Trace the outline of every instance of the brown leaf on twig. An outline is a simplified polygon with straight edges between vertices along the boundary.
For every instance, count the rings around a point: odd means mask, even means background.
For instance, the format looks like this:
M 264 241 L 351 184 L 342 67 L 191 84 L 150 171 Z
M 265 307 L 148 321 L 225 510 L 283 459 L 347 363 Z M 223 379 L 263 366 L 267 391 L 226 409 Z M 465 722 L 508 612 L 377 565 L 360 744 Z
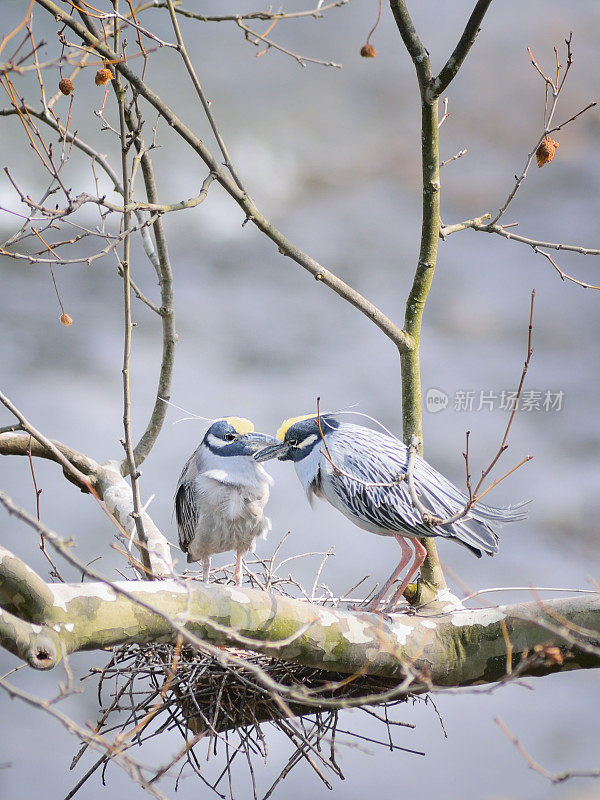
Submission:
M 72 325 L 73 321 L 71 317 L 65 312 L 64 311 L 60 318 L 61 323 L 66 326 L 68 326 Z
M 554 157 L 556 149 L 559 147 L 559 143 L 551 138 L 550 136 L 546 136 L 544 140 L 540 144 L 536 151 L 536 156 L 538 167 L 541 167 L 547 163 L 551 162 Z

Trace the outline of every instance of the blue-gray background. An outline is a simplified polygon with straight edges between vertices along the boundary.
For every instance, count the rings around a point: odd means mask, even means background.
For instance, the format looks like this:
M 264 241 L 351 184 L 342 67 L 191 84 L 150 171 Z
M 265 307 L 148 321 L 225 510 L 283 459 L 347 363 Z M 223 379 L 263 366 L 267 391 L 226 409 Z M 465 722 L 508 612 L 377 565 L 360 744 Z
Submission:
M 234 24 L 183 26 L 190 50 L 240 174 L 263 212 L 295 242 L 401 322 L 418 248 L 420 215 L 419 112 L 414 73 L 386 6 L 373 40 L 379 55 L 371 62 L 357 56 L 376 15 L 376 3 L 354 2 L 319 21 L 280 22 L 271 35 L 302 54 L 342 62 L 343 70 L 299 65 L 274 50 L 259 58 Z M 479 561 L 450 543 L 440 547 L 443 562 L 470 588 L 528 585 L 589 588 L 588 578 L 598 580 L 598 391 L 599 294 L 561 281 L 547 261 L 524 246 L 467 230 L 441 243 L 438 268 L 423 324 L 423 387 L 439 387 L 452 399 L 446 411 L 425 415 L 426 457 L 457 482 L 463 479 L 464 430 L 471 429 L 474 471 L 487 462 L 498 443 L 507 417 L 503 411 L 453 411 L 452 398 L 459 390 L 498 392 L 515 388 L 523 362 L 530 289 L 536 286 L 535 352 L 527 384 L 530 389 L 565 392 L 562 411 L 520 413 L 515 424 L 506 469 L 530 452 L 535 459 L 494 492 L 495 503 L 532 498 L 529 520 L 503 532 L 500 556 Z M 261 430 L 274 430 L 285 417 L 312 411 L 317 394 L 328 409 L 354 404 L 401 431 L 399 366 L 394 348 L 368 321 L 275 250 L 250 224 L 242 229 L 240 209 L 214 184 L 205 205 L 165 219 L 174 271 L 179 336 L 173 400 L 200 415 L 248 415 Z M 492 798 L 597 797 L 600 786 L 570 782 L 554 788 L 527 768 L 492 720 L 500 715 L 538 759 L 551 770 L 599 766 L 598 672 L 581 672 L 534 680 L 484 695 L 447 695 L 436 698 L 449 738 L 430 709 L 408 705 L 400 716 L 418 726 L 398 737 L 399 744 L 427 751 L 425 759 L 352 743 L 340 746 L 339 760 L 347 779 L 328 792 L 303 765 L 289 775 L 279 795 L 358 798 L 375 791 Z M 527 60 L 527 44 L 548 70 L 553 64 L 552 47 L 574 31 L 575 62 L 557 119 L 563 120 L 597 97 L 600 6 L 591 0 L 575 3 L 506 1 L 493 4 L 476 45 L 449 92 L 451 116 L 440 130 L 442 159 L 467 146 L 469 155 L 443 169 L 443 219 L 449 223 L 495 209 L 503 201 L 540 130 L 544 85 Z M 0 317 L 2 388 L 40 430 L 100 460 L 120 456 L 122 309 L 114 259 L 56 270 L 62 298 L 75 324 L 62 327 L 48 270 L 5 259 L 2 265 L 3 312 Z M 519 221 L 522 234 L 598 247 L 599 118 L 596 109 L 559 133 L 561 148 L 551 166 L 533 170 L 505 221 Z M 289 529 L 285 554 L 336 547 L 322 578 L 338 593 L 367 572 L 377 581 L 386 576 L 400 554 L 394 543 L 359 531 L 325 505 L 310 511 L 291 468 L 273 465 L 276 486 L 270 504 L 273 532 L 257 551 L 266 556 Z M 54 721 L 0 693 L 0 759 L 0 790 L 5 797 L 39 794 L 41 773 L 47 796 L 62 797 L 92 760 L 67 773 L 75 742 Z M 78 554 L 114 578 L 121 562 L 110 548 L 112 530 L 98 509 L 63 480 L 56 466 L 38 463 L 43 521 L 65 536 L 77 538 Z M 167 427 L 143 469 L 143 498 L 156 494 L 150 513 L 172 540 L 171 497 L 179 469 L 201 436 L 201 422 Z M 159 325 L 146 308 L 136 304 L 132 378 L 134 430 L 140 434 L 153 403 L 160 345 Z M 207 171 L 161 124 L 155 156 L 161 200 L 169 203 L 195 194 Z M 416 24 L 438 70 L 459 35 L 472 2 L 413 3 Z M 212 147 L 206 122 L 173 51 L 162 50 L 151 61 L 147 80 Z M 15 120 L 3 120 L 0 130 L 2 161 L 33 197 L 45 187 Z M 100 131 L 92 112 L 102 101 L 89 69 L 78 78 L 73 124 L 118 166 L 113 135 Z M 48 572 L 33 534 L 5 516 L 1 540 L 44 575 Z M 4 459 L 0 483 L 24 507 L 34 508 L 29 468 L 25 459 Z M 267 787 L 290 753 L 287 741 L 271 735 L 269 763 L 257 769 L 259 787 Z M 592 283 L 600 283 L 595 259 L 560 253 L 560 266 Z M 11 678 L 35 693 L 51 696 L 58 676 L 23 671 Z M 66 173 L 75 192 L 92 188 L 90 168 L 74 158 Z M 94 721 L 98 710 L 90 689 L 68 705 L 78 719 Z M 134 278 L 156 299 L 153 273 L 138 252 L 133 264 Z M 165 736 L 141 757 L 158 765 L 179 743 Z M 117 768 L 111 768 L 108 792 L 142 795 Z M 207 796 L 209 791 L 193 776 L 180 785 L 180 797 Z M 233 2 L 189 4 L 206 13 L 248 10 Z M 22 211 L 4 174 L 0 183 L 0 205 Z M 381 732 L 354 711 L 343 722 L 370 736 Z M 5 2 L 4 32 L 23 14 L 24 3 Z M 172 40 L 163 12 L 150 11 L 146 23 Z M 76 680 L 103 657 L 72 657 Z M 94 799 L 107 793 L 95 776 L 78 795 Z M 298 575 L 312 581 L 316 559 L 298 563 Z M 1 214 L 2 238 L 13 232 L 16 218 Z M 37 12 L 45 38 L 52 39 L 56 26 Z M 13 657 L 0 652 L 0 674 L 18 664 Z M 490 602 L 523 599 L 526 592 L 490 596 Z M 150 139 L 151 112 L 144 133 Z

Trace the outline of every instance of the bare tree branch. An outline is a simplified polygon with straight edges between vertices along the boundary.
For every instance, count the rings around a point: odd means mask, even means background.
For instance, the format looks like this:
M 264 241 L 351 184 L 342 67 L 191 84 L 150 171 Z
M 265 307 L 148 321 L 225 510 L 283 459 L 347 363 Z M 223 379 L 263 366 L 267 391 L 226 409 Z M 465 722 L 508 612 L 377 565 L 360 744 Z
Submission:
M 471 48 L 474 44 L 484 17 L 490 5 L 492 0 L 478 0 L 458 43 L 450 57 L 438 75 L 433 81 L 430 91 L 433 96 L 438 97 L 445 91 L 460 69 Z
M 132 491 L 122 476 L 119 463 L 115 461 L 109 461 L 101 465 L 90 458 L 59 442 L 48 440 L 40 434 L 41 441 L 31 439 L 30 434 L 19 432 L 1 432 L 0 437 L 0 454 L 28 456 L 29 451 L 35 457 L 42 457 L 55 461 L 63 467 L 65 476 L 81 489 L 82 485 L 72 472 L 74 468 L 77 475 L 84 475 L 87 482 L 84 488 L 104 503 L 104 507 L 122 535 L 127 540 L 133 536 L 135 525 L 132 515 L 134 510 L 133 505 Z M 173 574 L 173 564 L 169 543 L 145 510 L 142 517 L 147 539 L 146 547 L 155 577 L 165 577 Z M 65 463 L 70 464 L 69 468 L 65 468 Z
M 514 746 L 529 768 L 546 778 L 553 784 L 558 784 L 575 777 L 582 778 L 600 778 L 600 769 L 588 770 L 570 770 L 560 773 L 553 773 L 541 766 L 529 753 L 521 743 L 519 738 L 508 728 L 501 718 L 495 716 L 494 720 L 502 732 Z
M 101 39 L 94 36 L 82 25 L 73 19 L 51 0 L 35 0 L 38 4 L 53 14 L 79 36 L 89 46 L 93 46 L 100 55 L 114 65 L 140 96 L 144 97 L 193 150 L 200 156 L 216 179 L 244 211 L 247 220 L 252 222 L 276 244 L 281 252 L 295 261 L 321 282 L 363 313 L 397 346 L 400 352 L 408 352 L 413 346 L 412 338 L 380 311 L 377 307 L 292 243 L 265 218 L 248 196 L 223 169 L 204 144 L 174 113 L 146 83 Z

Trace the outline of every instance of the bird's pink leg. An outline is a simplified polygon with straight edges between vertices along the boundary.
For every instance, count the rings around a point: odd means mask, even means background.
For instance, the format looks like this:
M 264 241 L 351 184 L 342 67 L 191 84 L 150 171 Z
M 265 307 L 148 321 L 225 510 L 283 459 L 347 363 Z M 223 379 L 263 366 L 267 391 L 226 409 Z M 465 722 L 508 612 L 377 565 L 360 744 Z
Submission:
M 240 587 L 242 583 L 242 552 L 237 552 L 236 563 L 234 575 L 235 579 L 235 584 Z
M 404 537 L 394 534 L 402 550 L 402 556 L 399 564 L 383 587 L 375 597 L 370 601 L 365 610 L 370 611 L 376 611 L 379 604 L 399 575 L 413 557 L 413 551 Z
M 413 576 L 421 566 L 427 554 L 427 550 L 418 539 L 412 539 L 415 550 L 415 559 L 413 565 L 409 570 L 400 588 L 396 591 L 390 604 L 386 609 L 389 613 L 394 611 L 411 579 Z

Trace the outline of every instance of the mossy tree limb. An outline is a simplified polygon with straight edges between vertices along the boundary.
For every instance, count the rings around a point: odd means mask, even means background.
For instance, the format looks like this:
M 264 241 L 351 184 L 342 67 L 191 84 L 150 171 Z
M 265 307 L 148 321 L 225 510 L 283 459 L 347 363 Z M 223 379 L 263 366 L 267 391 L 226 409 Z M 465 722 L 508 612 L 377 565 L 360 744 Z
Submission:
M 58 634 L 47 626 L 30 623 L 0 608 L 0 645 L 36 669 L 48 669 L 54 666 L 61 660 L 61 646 Z
M 526 659 L 522 674 L 545 674 L 559 670 L 600 666 L 600 597 L 596 595 L 472 610 L 457 608 L 450 596 L 436 606 L 435 613 L 382 615 L 332 609 L 253 589 L 171 580 L 158 582 L 128 581 L 108 585 L 103 583 L 46 584 L 15 556 L 3 549 L 0 554 L 1 615 L 0 644 L 38 668 L 50 668 L 60 662 L 61 655 L 130 643 L 175 641 L 184 626 L 192 642 L 241 647 L 284 660 L 345 674 L 370 674 L 400 682 L 408 676 L 415 678 L 408 691 L 422 691 L 432 686 L 458 687 L 499 681 Z M 46 659 L 31 657 L 34 647 L 43 648 Z

